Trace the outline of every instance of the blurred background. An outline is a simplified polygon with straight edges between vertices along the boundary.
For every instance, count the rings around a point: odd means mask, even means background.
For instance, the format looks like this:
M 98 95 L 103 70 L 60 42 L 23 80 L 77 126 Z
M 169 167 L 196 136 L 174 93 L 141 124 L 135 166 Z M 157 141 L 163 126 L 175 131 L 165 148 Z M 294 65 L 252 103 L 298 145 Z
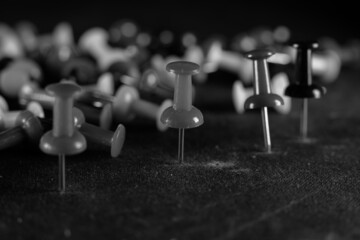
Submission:
M 274 27 L 278 25 L 286 25 L 292 32 L 292 37 L 296 39 L 301 38 L 316 38 L 324 36 L 329 36 L 335 38 L 341 43 L 349 39 L 360 37 L 358 14 L 358 8 L 353 5 L 343 1 L 339 2 L 316 2 L 306 3 L 302 1 L 289 1 L 285 2 L 273 1 L 233 1 L 229 3 L 223 1 L 212 3 L 189 1 L 140 1 L 136 0 L 107 2 L 99 1 L 92 2 L 80 1 L 50 1 L 44 4 L 39 1 L 15 1 L 3 0 L 0 10 L 0 21 L 12 25 L 22 20 L 32 21 L 37 26 L 39 33 L 45 33 L 53 30 L 54 26 L 61 21 L 69 21 L 73 26 L 76 37 L 89 28 L 97 26 L 107 28 L 117 20 L 126 18 L 135 21 L 143 30 L 152 31 L 165 28 L 180 32 L 187 31 L 193 31 L 201 40 L 215 34 L 220 34 L 230 38 L 242 31 L 248 31 L 255 27 L 263 26 L 268 27 Z

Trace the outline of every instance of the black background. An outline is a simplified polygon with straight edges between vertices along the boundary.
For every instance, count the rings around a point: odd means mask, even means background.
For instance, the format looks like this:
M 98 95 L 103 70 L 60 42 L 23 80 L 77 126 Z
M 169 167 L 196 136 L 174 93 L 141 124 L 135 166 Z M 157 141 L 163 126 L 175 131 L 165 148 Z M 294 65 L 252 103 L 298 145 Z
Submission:
M 73 26 L 76 38 L 83 32 L 89 28 L 97 26 L 108 28 L 114 21 L 126 18 L 136 21 L 142 29 L 150 31 L 165 28 L 181 32 L 186 31 L 194 31 L 202 40 L 214 34 L 221 34 L 229 39 L 239 32 L 250 30 L 254 27 L 263 26 L 274 27 L 278 25 L 284 25 L 290 27 L 293 39 L 306 38 L 316 39 L 323 36 L 330 36 L 343 43 L 348 39 L 360 37 L 360 28 L 358 18 L 358 8 L 344 1 L 325 2 L 313 1 L 309 2 L 303 1 L 289 1 L 285 2 L 275 1 L 235 1 L 231 4 L 224 1 L 217 1 L 213 3 L 207 3 L 203 1 L 140 1 L 136 0 L 108 2 L 102 1 L 89 2 L 83 1 L 50 1 L 44 4 L 36 1 L 12 1 L 4 0 L 0 9 L 0 21 L 12 25 L 21 20 L 29 20 L 35 23 L 41 33 L 50 32 L 59 21 L 69 21 Z

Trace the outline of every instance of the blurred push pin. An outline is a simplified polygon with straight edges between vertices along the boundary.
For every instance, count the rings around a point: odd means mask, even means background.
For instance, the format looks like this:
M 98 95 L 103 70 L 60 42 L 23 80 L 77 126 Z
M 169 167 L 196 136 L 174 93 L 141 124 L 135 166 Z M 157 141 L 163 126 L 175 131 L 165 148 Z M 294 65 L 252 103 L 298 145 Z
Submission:
M 167 71 L 175 74 L 175 81 L 174 104 L 173 106 L 169 107 L 162 113 L 161 117 L 161 121 L 165 124 L 170 127 L 179 129 L 179 138 L 178 159 L 181 164 L 184 158 L 184 129 L 197 127 L 203 124 L 204 120 L 201 111 L 196 108 L 192 105 L 192 86 L 191 75 L 198 73 L 199 69 L 199 65 L 191 62 L 183 61 L 170 62 L 172 63 L 167 64 L 166 69 Z
M 6 100 L 3 96 L 0 95 L 0 111 L 5 111 L 5 112 L 9 110 L 9 108 L 8 104 Z
M 301 42 L 293 44 L 293 47 L 297 49 L 294 82 L 296 83 L 291 84 L 287 87 L 284 94 L 293 98 L 303 98 L 302 107 L 302 115 L 300 121 L 300 128 L 301 140 L 304 141 L 309 140 L 307 139 L 308 123 L 308 98 L 321 98 L 325 94 L 326 90 L 325 88 L 316 84 L 312 83 L 312 69 L 311 65 L 312 61 L 312 50 L 318 48 L 318 43 L 314 42 Z
M 139 95 L 139 93 L 136 88 L 129 86 L 124 85 L 118 89 L 113 99 L 113 103 L 114 117 L 117 121 L 124 122 L 129 121 L 138 115 L 151 119 L 156 121 L 156 125 L 159 131 L 165 131 L 168 126 L 161 121 L 161 115 L 163 111 L 167 108 L 172 105 L 172 101 L 168 99 L 164 100 L 160 106 L 148 101 L 142 100 Z
M 80 87 L 72 83 L 58 83 L 56 84 L 52 84 L 45 89 L 50 94 L 55 96 L 55 101 L 53 111 L 53 129 L 44 134 L 40 142 L 40 147 L 42 151 L 48 154 L 59 156 L 59 189 L 60 193 L 65 193 L 65 155 L 74 155 L 83 152 L 86 148 L 87 144 L 84 136 L 75 129 L 74 125 L 73 108 L 74 96 L 76 92 L 80 91 Z
M 266 152 L 271 153 L 271 143 L 269 123 L 268 116 L 268 107 L 274 107 L 279 106 L 284 104 L 283 99 L 278 95 L 271 92 L 269 81 L 269 74 L 268 67 L 266 59 L 272 56 L 275 53 L 266 49 L 258 49 L 246 53 L 246 57 L 253 60 L 254 76 L 254 90 L 255 94 L 247 99 L 245 102 L 245 109 L 254 109 L 261 108 L 262 121 L 264 137 L 265 145 Z
M 43 128 L 40 122 L 36 116 L 28 110 L 24 110 L 19 113 L 14 121 L 13 126 L 9 126 L 10 128 L 4 131 L 1 131 L 0 136 L 0 150 L 6 149 L 10 147 L 16 146 L 22 143 L 27 142 L 34 145 L 38 144 L 43 133 Z M 4 121 L 4 116 L 0 115 L 0 129 L 5 125 Z
M 93 143 L 97 145 L 104 146 L 109 149 L 110 149 L 110 153 L 113 158 L 115 158 L 119 156 L 123 147 L 125 139 L 126 134 L 126 130 L 123 124 L 119 124 L 114 132 L 107 130 L 101 128 L 95 125 L 87 123 L 85 120 L 85 117 L 81 110 L 75 107 L 73 110 L 75 122 L 75 125 L 85 137 L 87 142 L 90 144 Z

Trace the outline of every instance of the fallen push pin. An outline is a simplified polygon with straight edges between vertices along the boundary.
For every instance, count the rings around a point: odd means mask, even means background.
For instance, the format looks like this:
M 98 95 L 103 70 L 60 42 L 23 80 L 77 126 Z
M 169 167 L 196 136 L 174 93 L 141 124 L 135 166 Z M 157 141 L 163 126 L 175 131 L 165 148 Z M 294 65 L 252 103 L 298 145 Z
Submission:
M 179 128 L 178 162 L 183 163 L 184 159 L 184 130 L 190 128 L 194 128 L 199 126 L 203 124 L 204 120 L 201 111 L 192 105 L 192 82 L 191 75 L 195 74 L 199 72 L 199 65 L 191 62 L 183 61 L 175 61 L 167 64 L 166 69 L 168 72 L 176 74 L 175 75 L 174 104 L 163 111 L 161 117 L 161 121 L 168 126 L 172 128 Z
M 59 156 L 59 191 L 61 194 L 65 193 L 66 188 L 65 179 L 65 155 L 73 155 L 85 151 L 87 146 L 85 137 L 77 130 L 74 125 L 73 106 L 75 93 L 81 91 L 80 87 L 73 83 L 56 83 L 48 86 L 46 90 L 49 94 L 55 96 L 55 101 L 53 111 L 53 129 L 43 135 L 40 141 L 40 147 L 42 151 L 48 154 Z
M 268 113 L 268 107 L 273 107 L 283 105 L 284 103 L 283 99 L 278 95 L 271 92 L 269 81 L 269 74 L 268 67 L 266 59 L 272 56 L 275 53 L 266 49 L 258 49 L 246 53 L 245 56 L 249 59 L 253 60 L 254 72 L 254 95 L 248 98 L 245 102 L 245 109 L 256 109 L 261 108 L 262 123 L 264 136 L 265 147 L 266 153 L 271 153 L 271 141 L 269 124 Z

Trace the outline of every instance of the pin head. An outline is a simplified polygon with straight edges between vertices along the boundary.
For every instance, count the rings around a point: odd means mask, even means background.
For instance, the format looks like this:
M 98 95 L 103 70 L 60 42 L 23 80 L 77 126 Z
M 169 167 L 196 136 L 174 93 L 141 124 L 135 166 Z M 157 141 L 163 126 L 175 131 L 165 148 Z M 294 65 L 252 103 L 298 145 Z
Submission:
M 247 52 L 244 54 L 246 58 L 253 60 L 257 60 L 266 59 L 270 57 L 275 54 L 275 52 L 269 49 L 265 48 L 266 49 L 256 49 L 249 52 Z
M 80 126 L 84 123 L 86 122 L 85 116 L 81 110 L 79 108 L 73 107 L 72 111 L 73 113 L 74 121 L 74 125 L 76 126 Z
M 49 85 L 45 90 L 51 95 L 57 96 L 63 98 L 67 98 L 72 96 L 77 92 L 81 91 L 81 87 L 75 84 L 70 82 L 65 82 L 67 83 L 61 82 L 63 83 L 57 83 Z
M 31 112 L 35 114 L 34 115 L 40 118 L 44 118 L 45 117 L 45 113 L 43 108 L 40 103 L 39 103 L 35 101 L 32 101 L 28 103 L 26 109 Z
M 313 41 L 298 41 L 300 42 L 296 42 L 292 44 L 293 47 L 297 49 L 316 49 L 320 46 L 319 45 L 317 42 Z
M 116 157 L 120 155 L 125 139 L 126 132 L 125 127 L 121 124 L 119 124 L 113 135 L 112 139 L 111 148 L 111 155 L 112 157 Z
M 266 93 L 268 94 L 264 94 L 254 95 L 250 97 L 246 100 L 244 105 L 245 107 L 245 109 L 256 109 L 264 107 L 274 107 L 279 106 L 284 104 L 284 101 L 279 95 L 271 93 Z
M 171 107 L 171 109 L 173 104 L 172 100 L 168 99 L 166 99 L 161 105 L 158 112 L 157 113 L 156 123 L 158 130 L 163 131 L 167 130 L 168 129 L 168 125 L 164 124 L 161 117 L 163 112 L 164 111 L 168 108 Z
M 73 135 L 69 137 L 68 136 L 56 137 L 53 136 L 53 131 L 48 132 L 42 136 L 40 143 L 40 147 L 42 151 L 48 154 L 53 155 L 65 154 L 66 155 L 72 155 L 80 153 L 84 151 L 85 151 L 87 146 L 85 137 L 80 133 L 78 131 L 74 131 Z
M 245 111 L 244 104 L 246 100 L 247 96 L 246 90 L 245 89 L 241 81 L 236 81 L 233 83 L 232 92 L 233 103 L 237 113 L 242 113 Z
M 142 89 L 150 91 L 150 90 L 154 89 L 158 86 L 160 81 L 159 78 L 159 77 L 155 70 L 150 68 L 150 69 L 145 70 L 142 75 L 139 83 L 139 87 Z
M 190 111 L 179 110 L 175 110 L 172 106 L 164 110 L 161 116 L 161 120 L 164 125 L 165 123 L 168 127 L 175 128 L 181 128 L 185 129 L 190 128 L 194 128 L 199 126 L 203 124 L 204 121 L 203 116 L 200 110 L 195 107 L 192 107 Z
M 286 89 L 285 91 L 285 95 L 295 98 L 316 98 L 314 99 L 321 98 L 326 92 L 326 88 L 313 83 L 314 84 L 309 85 L 293 84 L 289 85 Z
M 23 110 L 18 118 L 21 121 L 21 125 L 27 134 L 28 138 L 34 143 L 38 143 L 43 133 L 43 128 L 39 120 L 34 114 L 27 110 L 24 111 Z
M 29 83 L 24 84 L 21 88 L 18 94 L 18 96 L 20 104 L 25 105 L 30 101 L 32 95 L 35 91 L 39 89 L 34 83 L 29 82 Z
M 196 74 L 199 72 L 200 66 L 197 64 L 192 62 L 184 61 L 175 61 L 177 62 L 172 62 L 168 64 L 167 63 L 166 69 L 168 72 L 176 74 L 191 75 Z
M 135 114 L 130 113 L 130 107 L 132 102 L 138 99 L 139 99 L 139 95 L 138 91 L 134 88 L 129 86 L 124 85 L 118 89 L 115 95 L 115 100 L 113 103 L 113 109 L 117 109 L 114 112 L 114 116 L 117 120 L 121 121 L 122 120 L 129 120 L 135 117 Z
M 7 102 L 0 94 L 0 111 L 4 111 L 5 112 L 9 110 L 9 107 Z
M 29 75 L 24 72 L 18 71 L 11 69 L 7 70 L 4 70 L 0 75 L 0 88 L 2 92 L 5 96 L 14 98 L 17 97 L 22 86 L 30 82 L 30 80 Z

